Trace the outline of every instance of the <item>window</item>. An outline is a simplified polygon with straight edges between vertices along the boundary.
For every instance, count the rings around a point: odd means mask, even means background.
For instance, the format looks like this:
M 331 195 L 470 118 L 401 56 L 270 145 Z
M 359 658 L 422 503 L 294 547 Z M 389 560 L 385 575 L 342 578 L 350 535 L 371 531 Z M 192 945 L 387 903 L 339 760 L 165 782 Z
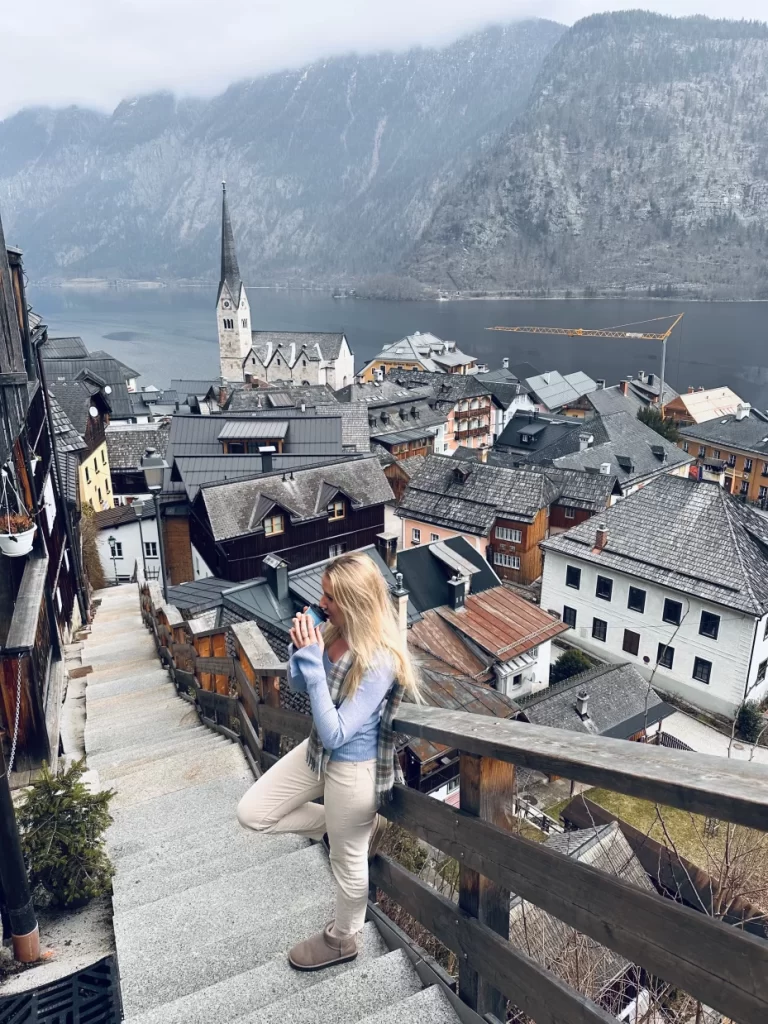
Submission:
M 154 558 L 158 558 L 157 542 L 151 541 L 147 541 L 144 543 L 145 555 L 147 557 Z
M 241 320 L 241 324 L 243 328 L 247 328 L 248 324 L 247 318 L 242 318 Z
M 757 683 L 764 681 L 766 677 L 766 672 L 768 668 L 768 659 L 761 661 L 758 667 L 756 679 Z
M 412 544 L 419 544 L 421 539 L 421 532 L 419 528 L 412 528 Z
M 269 536 L 272 535 L 282 534 L 284 531 L 284 518 L 282 514 L 277 514 L 265 518 L 263 522 L 265 534 Z
M 577 620 L 577 610 L 568 606 L 564 606 L 563 610 L 562 621 L 571 628 L 575 628 Z
M 706 446 L 699 446 L 698 451 L 698 457 L 701 458 L 705 458 L 706 456 Z
M 329 546 L 329 558 L 335 558 L 341 555 L 346 552 L 347 548 L 346 542 L 338 542 L 340 543 L 333 544 Z
M 231 318 L 224 318 L 223 323 L 224 329 L 229 330 L 234 329 L 234 320 Z
M 575 508 L 571 507 L 564 507 L 564 519 L 575 519 Z
M 123 547 L 122 542 L 116 541 L 112 541 L 110 544 L 111 557 L 115 559 L 123 559 Z
M 657 654 L 657 666 L 672 670 L 673 665 L 675 651 L 673 647 L 659 643 Z
M 110 488 L 109 479 L 105 480 L 105 488 L 107 493 L 110 493 Z
M 622 650 L 637 657 L 639 652 L 640 634 L 625 628 L 623 639 Z
M 721 451 L 718 449 L 713 449 L 712 454 L 712 458 L 715 459 L 720 459 L 721 457 Z
M 743 495 L 747 495 L 749 490 L 749 480 L 742 480 L 740 486 L 740 493 Z
M 343 500 L 336 500 L 328 505 L 329 521 L 336 521 L 344 518 L 345 514 L 345 504 Z
M 735 467 L 736 463 L 736 455 L 734 454 L 729 454 L 727 462 L 730 467 Z
M 689 444 L 687 441 L 683 443 L 682 447 L 684 452 L 688 453 L 689 451 Z
M 646 598 L 646 592 L 642 589 L 630 586 L 627 606 L 629 610 L 636 611 L 640 613 L 644 613 Z
M 581 569 L 573 566 L 567 566 L 566 571 L 566 586 L 576 589 L 580 589 Z
M 744 472 L 750 472 L 753 467 L 753 458 L 745 458 L 744 463 Z
M 101 488 L 97 488 L 98 499 L 101 503 L 102 499 L 102 493 Z
M 90 476 L 89 469 L 87 465 L 84 465 L 84 469 L 86 482 L 90 483 Z
M 693 678 L 703 683 L 708 684 L 710 683 L 712 663 L 702 658 L 696 657 L 694 661 Z
M 595 596 L 599 598 L 608 601 L 610 601 L 612 597 L 613 580 L 599 575 L 597 577 Z
M 762 471 L 761 471 L 763 476 L 768 476 L 768 462 L 763 462 L 762 467 Z
M 106 453 L 104 449 L 102 449 L 101 452 L 101 458 L 102 464 L 106 465 Z
M 764 486 L 760 486 L 758 491 L 758 495 L 759 499 L 765 499 L 768 495 L 768 487 Z
M 430 542 L 433 543 L 439 541 L 440 539 L 439 535 L 435 533 L 431 533 L 430 536 Z
M 720 620 L 720 616 L 702 610 L 699 629 L 699 634 L 714 639 L 718 639 Z
M 602 642 L 606 642 L 607 634 L 607 621 L 595 617 L 593 618 L 592 631 L 592 637 Z
M 514 529 L 505 527 L 497 527 L 495 532 L 497 539 L 504 540 L 515 543 L 520 543 L 522 540 L 522 531 L 518 529 Z
M 680 625 L 682 612 L 682 603 L 669 599 L 665 599 L 662 618 L 664 622 Z
M 96 457 L 94 457 L 93 462 L 95 474 L 100 472 L 98 461 Z
M 494 554 L 494 564 L 513 569 L 520 569 L 520 557 L 518 556 L 496 551 Z

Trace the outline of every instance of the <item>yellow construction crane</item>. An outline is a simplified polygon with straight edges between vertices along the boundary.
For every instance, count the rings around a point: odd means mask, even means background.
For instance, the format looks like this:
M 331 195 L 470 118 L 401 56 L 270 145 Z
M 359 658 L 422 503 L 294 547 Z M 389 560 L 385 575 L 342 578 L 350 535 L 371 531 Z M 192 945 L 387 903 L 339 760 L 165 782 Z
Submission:
M 485 329 L 496 331 L 581 337 L 608 338 L 635 340 L 653 340 L 662 342 L 662 351 L 659 398 L 659 407 L 663 417 L 663 396 L 666 362 L 666 342 L 677 325 L 682 321 L 684 313 L 630 324 L 620 325 L 616 328 L 602 329 L 552 327 L 534 326 L 494 326 Z M 622 328 L 640 326 L 644 323 L 651 323 L 670 319 L 674 320 L 664 333 L 627 331 Z

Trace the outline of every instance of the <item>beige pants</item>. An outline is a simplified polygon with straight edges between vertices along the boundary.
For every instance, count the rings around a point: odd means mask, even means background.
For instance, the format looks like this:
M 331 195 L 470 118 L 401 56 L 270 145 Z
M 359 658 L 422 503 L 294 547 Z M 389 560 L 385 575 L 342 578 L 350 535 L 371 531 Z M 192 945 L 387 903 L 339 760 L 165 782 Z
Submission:
M 363 928 L 368 890 L 368 844 L 377 810 L 375 781 L 376 759 L 360 762 L 330 761 L 322 777 L 312 772 L 306 762 L 306 740 L 276 762 L 243 796 L 237 808 L 238 820 L 243 827 L 266 833 L 294 833 L 318 841 L 327 832 L 330 845 L 330 860 L 337 887 L 334 932 L 337 936 L 354 935 Z M 320 796 L 324 796 L 324 806 L 310 802 Z

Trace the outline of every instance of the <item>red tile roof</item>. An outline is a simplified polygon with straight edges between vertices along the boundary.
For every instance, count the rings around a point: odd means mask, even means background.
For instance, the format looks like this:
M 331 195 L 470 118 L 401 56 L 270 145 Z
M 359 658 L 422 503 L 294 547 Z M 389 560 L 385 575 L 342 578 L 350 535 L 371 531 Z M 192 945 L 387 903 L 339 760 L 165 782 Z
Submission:
M 447 622 L 477 644 L 485 651 L 502 661 L 507 661 L 519 655 L 565 631 L 568 627 L 536 605 L 532 604 L 505 587 L 500 586 L 468 597 L 464 608 L 457 612 L 445 607 L 438 609 L 438 613 Z

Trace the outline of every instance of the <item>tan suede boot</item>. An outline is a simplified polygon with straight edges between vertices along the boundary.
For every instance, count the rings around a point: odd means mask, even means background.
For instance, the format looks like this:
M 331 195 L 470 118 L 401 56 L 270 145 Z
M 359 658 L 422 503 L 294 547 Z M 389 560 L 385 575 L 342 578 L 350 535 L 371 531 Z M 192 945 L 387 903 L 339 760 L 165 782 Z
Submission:
M 377 813 L 369 841 L 368 858 L 369 862 L 374 858 L 389 824 L 388 820 L 381 815 Z
M 303 971 L 316 971 L 337 964 L 353 960 L 357 957 L 358 953 L 356 935 L 337 938 L 331 935 L 332 921 L 324 930 L 297 944 L 288 952 L 289 964 L 295 969 Z

